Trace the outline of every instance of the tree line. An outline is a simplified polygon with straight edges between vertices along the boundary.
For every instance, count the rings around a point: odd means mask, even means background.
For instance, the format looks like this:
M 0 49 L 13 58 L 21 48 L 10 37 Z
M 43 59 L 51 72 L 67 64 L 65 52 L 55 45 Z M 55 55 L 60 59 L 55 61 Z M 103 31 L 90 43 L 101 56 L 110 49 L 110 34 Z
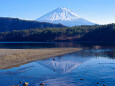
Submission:
M 95 25 L 91 26 L 87 25 L 71 27 L 67 27 L 51 28 L 46 28 L 42 29 L 38 28 L 33 29 L 35 28 L 23 30 L 16 30 L 4 32 L 0 32 L 0 41 L 22 41 L 27 42 L 27 41 L 31 42 L 29 41 L 38 42 L 61 42 L 59 41 L 64 42 L 68 42 L 85 41 L 104 41 L 102 42 L 111 41 L 111 42 L 115 41 L 115 24 L 110 24 L 106 25 Z

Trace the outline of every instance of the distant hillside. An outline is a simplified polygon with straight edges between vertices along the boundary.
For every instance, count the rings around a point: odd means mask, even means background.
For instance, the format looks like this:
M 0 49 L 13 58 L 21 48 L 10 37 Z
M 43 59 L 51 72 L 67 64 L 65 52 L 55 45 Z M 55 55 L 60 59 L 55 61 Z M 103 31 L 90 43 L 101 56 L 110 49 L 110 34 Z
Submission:
M 98 26 L 80 26 L 76 27 L 73 27 L 69 28 L 71 27 L 56 28 L 50 28 L 38 29 L 22 30 L 17 30 L 9 32 L 4 32 L 0 33 L 0 41 L 30 41 L 43 42 L 47 42 L 62 41 L 75 41 L 80 38 L 87 33 L 95 29 L 96 28 L 100 27 Z
M 10 31 L 15 30 L 22 30 L 27 29 L 31 29 L 35 28 L 33 29 L 38 28 L 42 28 L 53 27 L 51 28 L 60 27 L 66 27 L 64 25 L 58 24 L 54 24 L 42 22 L 32 21 L 23 20 L 16 18 L 12 18 L 0 17 L 0 32 Z
M 102 42 L 115 42 L 115 24 L 109 24 L 111 25 L 106 25 L 101 27 L 101 28 L 96 29 L 86 34 L 78 40 L 82 41 L 94 41 L 99 42 L 97 41 Z
M 60 42 L 58 41 L 65 42 L 76 42 L 80 41 L 85 42 L 83 41 L 92 42 L 115 42 L 115 24 L 110 24 L 108 25 L 101 25 L 85 26 L 71 27 L 55 28 L 51 28 L 37 29 L 21 30 L 17 30 L 9 32 L 1 32 L 0 35 L 0 41 L 11 41 L 22 42 L 20 41 L 26 42 L 30 41 L 39 42 Z

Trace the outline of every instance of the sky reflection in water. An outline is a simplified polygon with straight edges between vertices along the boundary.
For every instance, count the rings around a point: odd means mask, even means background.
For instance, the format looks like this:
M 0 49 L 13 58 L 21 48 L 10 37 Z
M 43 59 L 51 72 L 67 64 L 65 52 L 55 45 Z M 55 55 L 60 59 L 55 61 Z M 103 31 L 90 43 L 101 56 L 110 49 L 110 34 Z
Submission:
M 49 59 L 38 61 L 26 64 L 19 67 L 17 67 L 5 70 L 0 70 L 0 86 L 9 86 L 19 84 L 19 81 L 28 82 L 31 84 L 28 86 L 39 86 L 40 83 L 43 82 L 47 85 L 45 86 L 97 86 L 101 86 L 104 84 L 106 84 L 106 86 L 115 86 L 115 64 L 115 54 L 114 49 L 91 49 L 89 50 L 84 50 L 79 52 L 68 54 L 63 56 L 59 56 Z M 97 82 L 99 82 L 99 85 L 97 85 Z M 79 80 L 82 79 L 84 80 Z M 21 86 L 21 84 L 19 85 Z

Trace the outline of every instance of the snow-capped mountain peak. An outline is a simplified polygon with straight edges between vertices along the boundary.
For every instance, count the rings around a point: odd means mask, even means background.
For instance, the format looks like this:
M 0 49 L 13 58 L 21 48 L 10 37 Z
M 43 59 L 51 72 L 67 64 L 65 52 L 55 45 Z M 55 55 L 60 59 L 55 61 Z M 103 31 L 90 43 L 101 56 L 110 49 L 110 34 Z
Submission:
M 59 23 L 63 24 L 67 26 L 83 25 L 85 25 L 89 24 L 87 25 L 94 24 L 80 17 L 74 13 L 72 12 L 68 9 L 64 7 L 60 7 L 52 11 L 37 19 L 35 20 L 37 21 L 46 22 L 53 23 L 57 23 L 55 24 Z
M 80 18 L 80 17 L 66 8 L 64 7 L 60 7 L 56 9 L 51 12 L 50 12 L 47 14 L 43 16 L 38 19 L 40 21 L 44 21 L 42 20 L 47 21 L 53 21 L 60 20 L 69 21 L 74 20 Z

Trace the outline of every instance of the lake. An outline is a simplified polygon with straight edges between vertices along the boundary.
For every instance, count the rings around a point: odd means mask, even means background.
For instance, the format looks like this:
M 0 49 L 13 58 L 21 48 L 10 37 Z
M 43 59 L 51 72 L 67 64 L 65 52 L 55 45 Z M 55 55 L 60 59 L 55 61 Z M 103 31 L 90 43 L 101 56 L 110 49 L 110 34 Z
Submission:
M 29 82 L 29 86 L 40 86 L 40 83 L 45 83 L 45 86 L 105 86 L 115 86 L 115 48 L 113 44 L 103 44 L 81 43 L 83 44 L 77 43 L 63 43 L 59 42 L 61 43 L 0 43 L 0 48 L 17 49 L 22 49 L 41 48 L 45 48 L 64 47 L 76 47 L 83 48 L 83 50 L 78 52 L 67 54 L 62 56 L 52 57 L 52 58 L 39 61 L 37 61 L 26 64 L 21 65 L 17 67 L 8 69 L 0 70 L 0 86 L 7 86 L 18 85 L 23 86 L 23 83 L 19 83 L 20 81 L 25 82 Z

